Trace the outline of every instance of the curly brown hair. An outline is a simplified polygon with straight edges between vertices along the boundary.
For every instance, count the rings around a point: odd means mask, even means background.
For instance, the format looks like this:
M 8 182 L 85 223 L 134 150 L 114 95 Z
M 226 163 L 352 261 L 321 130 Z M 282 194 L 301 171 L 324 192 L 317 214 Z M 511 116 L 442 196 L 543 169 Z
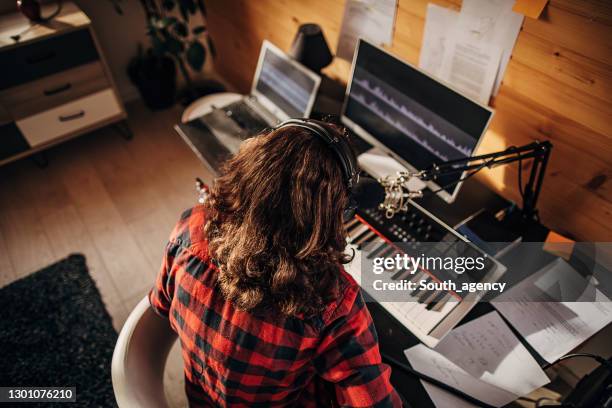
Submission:
M 326 304 L 338 295 L 340 265 L 351 260 L 344 252 L 346 238 L 342 217 L 343 210 L 349 199 L 341 168 L 335 153 L 318 137 L 307 130 L 297 127 L 288 127 L 262 134 L 244 144 L 236 155 L 225 163 L 220 177 L 216 179 L 206 203 L 207 217 L 205 232 L 209 242 L 209 249 L 218 266 L 218 284 L 225 297 L 242 310 L 252 310 L 259 307 L 271 307 L 285 315 L 294 316 L 311 316 L 321 312 Z M 338 137 L 346 137 L 336 125 L 326 125 L 329 131 L 338 133 Z

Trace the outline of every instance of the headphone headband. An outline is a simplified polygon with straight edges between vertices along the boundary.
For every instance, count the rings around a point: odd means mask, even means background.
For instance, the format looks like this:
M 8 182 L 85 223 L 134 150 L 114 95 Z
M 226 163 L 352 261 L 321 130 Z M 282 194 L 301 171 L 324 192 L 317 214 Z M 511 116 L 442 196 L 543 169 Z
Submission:
M 319 121 L 311 119 L 289 119 L 276 126 L 273 130 L 278 130 L 287 127 L 293 126 L 305 129 L 316 135 L 328 145 L 335 153 L 341 166 L 347 188 L 349 192 L 358 181 L 359 177 L 359 167 L 354 153 L 346 138 L 342 138 L 331 133 L 325 126 L 326 122 Z

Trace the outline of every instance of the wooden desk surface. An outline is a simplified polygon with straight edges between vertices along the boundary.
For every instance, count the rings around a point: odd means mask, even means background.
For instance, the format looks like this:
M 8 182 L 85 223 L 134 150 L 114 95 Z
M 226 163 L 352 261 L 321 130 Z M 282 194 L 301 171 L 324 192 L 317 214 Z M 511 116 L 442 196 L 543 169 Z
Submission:
M 54 18 L 50 21 L 43 23 L 31 23 L 24 15 L 17 11 L 9 14 L 0 15 L 0 52 L 30 42 L 39 40 L 65 32 L 71 31 L 89 25 L 91 22 L 89 18 L 78 6 L 71 2 L 63 2 L 62 10 L 59 15 Z M 42 16 L 51 14 L 56 6 L 53 4 L 42 5 Z M 19 41 L 15 41 L 12 36 L 20 35 Z

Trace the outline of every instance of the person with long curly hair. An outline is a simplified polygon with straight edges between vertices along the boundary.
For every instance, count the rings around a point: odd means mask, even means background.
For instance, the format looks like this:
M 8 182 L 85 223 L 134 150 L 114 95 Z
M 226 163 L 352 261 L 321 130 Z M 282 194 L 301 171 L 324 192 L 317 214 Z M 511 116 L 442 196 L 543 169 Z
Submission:
M 262 134 L 243 143 L 238 153 L 226 162 L 205 203 L 185 212 L 171 234 L 157 282 L 149 296 L 151 305 L 158 314 L 168 317 L 171 326 L 178 333 L 183 352 L 186 390 L 190 406 L 301 407 L 317 406 L 374 407 L 401 407 L 400 398 L 390 383 L 390 368 L 382 363 L 375 328 L 357 283 L 342 267 L 351 259 L 345 252 L 346 234 L 343 225 L 343 212 L 349 201 L 349 195 L 337 154 L 319 137 L 307 129 L 296 126 L 287 126 Z M 337 125 L 321 124 L 338 138 L 348 137 Z

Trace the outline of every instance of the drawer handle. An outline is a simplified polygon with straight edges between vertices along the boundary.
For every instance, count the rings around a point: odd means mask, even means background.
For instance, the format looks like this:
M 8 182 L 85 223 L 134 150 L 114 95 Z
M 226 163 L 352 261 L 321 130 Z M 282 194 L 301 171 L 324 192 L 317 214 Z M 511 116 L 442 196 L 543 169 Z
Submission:
M 51 89 L 47 89 L 43 91 L 44 95 L 49 96 L 63 92 L 68 90 L 72 87 L 71 83 L 67 83 L 65 84 Z
M 36 64 L 54 58 L 56 55 L 56 53 L 52 51 L 45 54 L 32 56 L 29 56 L 25 59 L 28 64 Z
M 68 115 L 60 115 L 59 118 L 60 121 L 63 122 L 69 121 L 83 117 L 85 115 L 85 111 L 83 110 L 80 111 L 74 114 Z

